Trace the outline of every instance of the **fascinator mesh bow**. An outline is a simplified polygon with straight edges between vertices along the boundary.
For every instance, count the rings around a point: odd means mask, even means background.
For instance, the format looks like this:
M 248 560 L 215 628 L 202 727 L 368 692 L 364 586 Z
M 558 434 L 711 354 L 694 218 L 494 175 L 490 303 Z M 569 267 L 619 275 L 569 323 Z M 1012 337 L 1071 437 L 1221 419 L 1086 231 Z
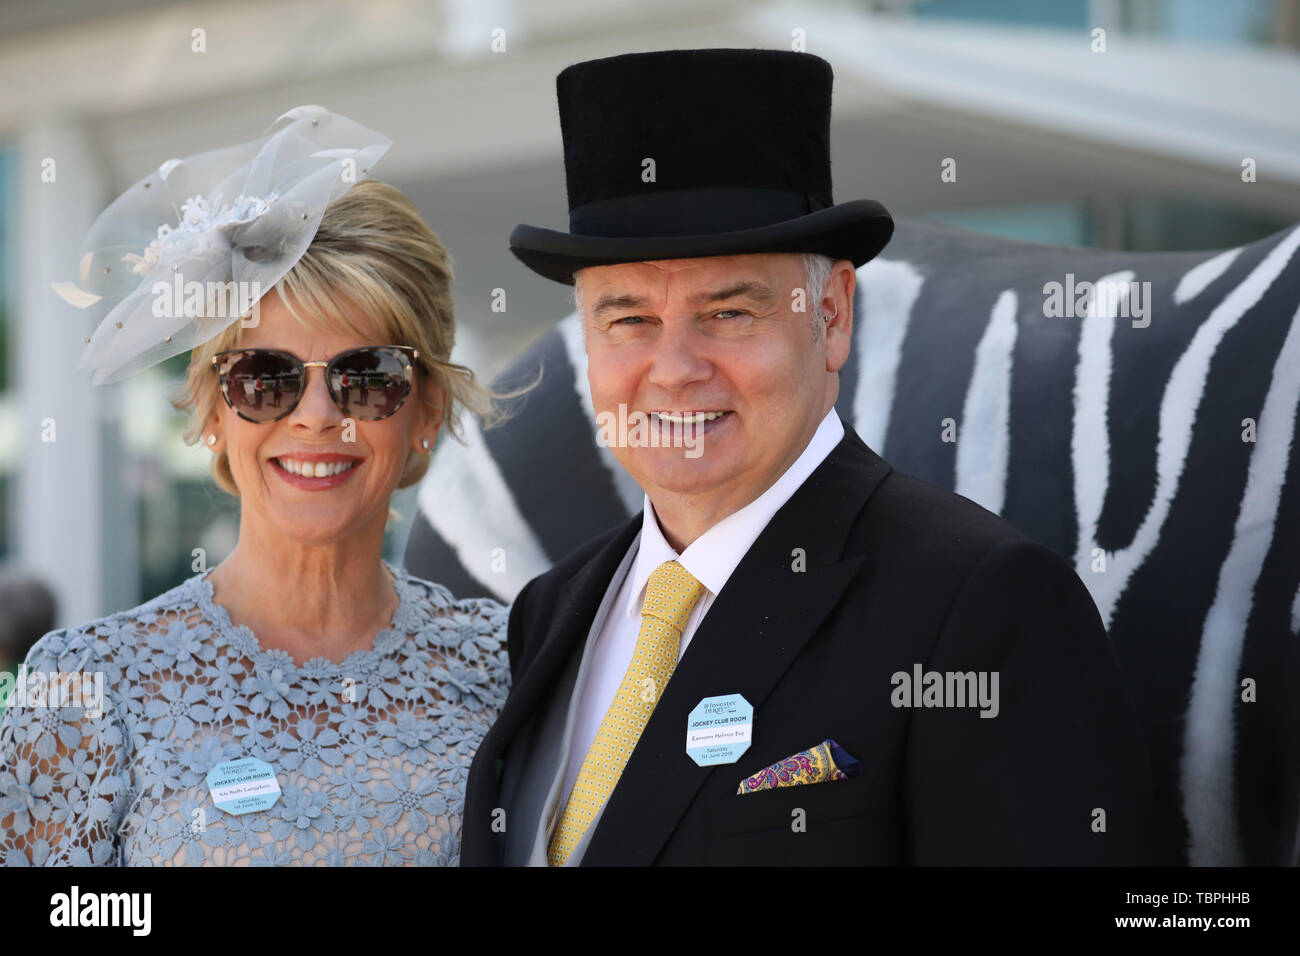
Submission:
M 53 283 L 54 288 L 69 304 L 93 311 L 99 321 L 77 369 L 93 371 L 93 385 L 114 383 L 212 339 L 238 320 L 294 266 L 316 236 L 325 208 L 364 176 L 392 145 L 389 139 L 349 119 L 318 106 L 302 106 L 286 112 L 256 141 L 167 161 L 120 196 L 96 219 L 81 246 L 80 283 Z

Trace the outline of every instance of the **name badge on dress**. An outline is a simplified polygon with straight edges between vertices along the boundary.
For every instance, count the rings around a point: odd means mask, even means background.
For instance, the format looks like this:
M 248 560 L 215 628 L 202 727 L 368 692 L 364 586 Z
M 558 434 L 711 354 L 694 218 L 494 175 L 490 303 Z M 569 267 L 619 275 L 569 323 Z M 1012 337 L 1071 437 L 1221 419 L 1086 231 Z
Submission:
M 753 708 L 740 694 L 704 698 L 688 716 L 686 740 L 686 752 L 700 767 L 735 763 L 750 748 L 753 726 Z
M 211 769 L 206 778 L 213 801 L 220 810 L 233 815 L 265 810 L 273 806 L 282 794 L 273 767 L 264 761 L 250 757 L 220 763 Z

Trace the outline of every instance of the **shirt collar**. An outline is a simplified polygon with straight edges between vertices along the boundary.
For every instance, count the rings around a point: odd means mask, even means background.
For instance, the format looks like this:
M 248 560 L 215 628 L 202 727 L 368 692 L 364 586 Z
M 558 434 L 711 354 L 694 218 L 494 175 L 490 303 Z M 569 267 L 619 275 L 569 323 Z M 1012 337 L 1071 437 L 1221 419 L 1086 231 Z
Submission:
M 845 432 L 837 412 L 833 407 L 821 422 L 809 443 L 793 464 L 765 491 L 756 499 L 711 527 L 679 555 L 665 539 L 648 495 L 644 498 L 642 527 L 637 555 L 632 572 L 632 590 L 625 612 L 630 618 L 640 613 L 644 589 L 652 572 L 664 562 L 676 560 L 716 598 L 738 564 L 775 514 L 842 440 Z

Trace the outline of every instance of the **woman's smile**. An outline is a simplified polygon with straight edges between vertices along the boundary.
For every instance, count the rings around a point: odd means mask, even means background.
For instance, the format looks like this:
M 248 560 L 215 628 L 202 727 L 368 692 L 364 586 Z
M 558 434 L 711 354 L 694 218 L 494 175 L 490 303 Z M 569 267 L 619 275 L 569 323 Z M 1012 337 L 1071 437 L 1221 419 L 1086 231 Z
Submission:
M 340 455 L 311 455 L 313 456 L 275 457 L 269 459 L 272 470 L 290 485 L 307 490 L 327 490 L 339 486 L 348 481 L 364 462 L 364 459 Z

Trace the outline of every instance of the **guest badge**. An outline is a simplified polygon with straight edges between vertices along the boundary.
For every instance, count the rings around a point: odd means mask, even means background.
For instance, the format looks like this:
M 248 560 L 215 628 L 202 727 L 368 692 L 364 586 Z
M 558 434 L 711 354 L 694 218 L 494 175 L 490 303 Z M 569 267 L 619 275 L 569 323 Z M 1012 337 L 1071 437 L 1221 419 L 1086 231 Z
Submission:
M 207 782 L 214 802 L 219 809 L 234 815 L 265 810 L 273 806 L 282 794 L 272 765 L 255 758 L 244 758 L 219 763 L 207 774 Z
M 753 708 L 740 694 L 704 698 L 689 715 L 686 739 L 686 752 L 700 767 L 734 763 L 750 748 L 753 723 Z

